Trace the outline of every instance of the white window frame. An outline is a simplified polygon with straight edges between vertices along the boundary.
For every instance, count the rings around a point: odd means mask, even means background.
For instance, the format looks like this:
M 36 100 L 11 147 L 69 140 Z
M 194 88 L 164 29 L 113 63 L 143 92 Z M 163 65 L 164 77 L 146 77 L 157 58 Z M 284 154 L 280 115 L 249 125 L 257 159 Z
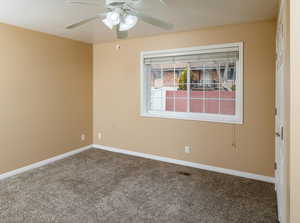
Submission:
M 140 80 L 140 115 L 143 117 L 170 118 L 175 119 L 202 121 L 215 122 L 235 124 L 243 124 L 243 82 L 244 70 L 243 66 L 244 62 L 244 42 L 238 42 L 236 43 L 232 43 L 213 45 L 200 46 L 196 47 L 154 51 L 149 51 L 141 52 L 141 58 L 140 65 L 141 63 Z M 154 111 L 148 111 L 147 99 L 148 80 L 146 76 L 149 74 L 145 71 L 144 60 L 146 58 L 163 57 L 170 56 L 189 55 L 203 53 L 223 52 L 232 51 L 232 47 L 238 47 L 239 51 L 239 62 L 237 62 L 236 83 L 236 98 L 235 115 L 212 114 L 204 113 L 178 112 L 172 112 L 164 111 L 160 112 Z

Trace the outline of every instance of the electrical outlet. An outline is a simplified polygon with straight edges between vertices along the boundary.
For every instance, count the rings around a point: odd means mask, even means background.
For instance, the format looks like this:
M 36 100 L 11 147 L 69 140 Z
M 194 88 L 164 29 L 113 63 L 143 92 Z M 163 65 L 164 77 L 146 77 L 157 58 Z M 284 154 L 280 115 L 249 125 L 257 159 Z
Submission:
M 102 133 L 100 131 L 98 134 L 98 139 L 101 140 L 102 138 Z
M 82 134 L 81 137 L 81 141 L 85 141 L 85 134 Z
M 187 152 L 187 154 L 191 153 L 191 146 L 185 146 L 184 150 L 186 154 Z

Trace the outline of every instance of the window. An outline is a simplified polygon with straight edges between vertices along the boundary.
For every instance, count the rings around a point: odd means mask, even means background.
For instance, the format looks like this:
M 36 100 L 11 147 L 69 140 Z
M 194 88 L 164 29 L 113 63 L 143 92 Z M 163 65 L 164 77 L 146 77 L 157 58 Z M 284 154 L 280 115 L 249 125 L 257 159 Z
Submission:
M 235 123 L 242 124 L 243 120 L 243 43 L 228 44 L 170 50 L 145 52 L 141 52 L 141 115 L 148 117 L 156 117 L 195 120 L 216 122 Z

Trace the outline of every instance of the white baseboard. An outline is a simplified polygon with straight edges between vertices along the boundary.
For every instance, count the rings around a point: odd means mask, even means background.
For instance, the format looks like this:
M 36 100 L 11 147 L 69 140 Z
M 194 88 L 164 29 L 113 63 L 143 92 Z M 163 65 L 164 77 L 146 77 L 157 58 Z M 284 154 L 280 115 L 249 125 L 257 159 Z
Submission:
M 6 178 L 11 177 L 18 174 L 46 165 L 51 163 L 68 157 L 82 152 L 91 148 L 92 148 L 92 145 L 88 145 L 88 146 L 83 147 L 57 156 L 53 157 L 49 159 L 38 162 L 12 171 L 4 173 L 5 174 L 0 174 L 0 180 L 2 180 Z
M 148 154 L 137 152 L 130 151 L 112 147 L 101 145 L 90 145 L 85 147 L 84 147 L 53 157 L 49 159 L 45 160 L 23 167 L 0 175 L 0 180 L 31 170 L 51 163 L 85 151 L 91 148 L 94 148 L 108 151 L 118 153 L 125 154 L 133 156 L 145 158 L 170 163 L 201 169 L 215 172 L 227 174 L 247 178 L 267 182 L 271 183 L 275 183 L 275 178 L 266 176 L 249 173 L 235 170 L 228 169 L 207 165 L 196 163 L 164 157 Z
M 154 160 L 181 165 L 210 171 L 226 174 L 242 177 L 256 180 L 271 183 L 275 183 L 275 178 L 273 177 L 266 176 L 260 175 L 229 169 L 222 168 L 213 166 L 196 163 L 180 160 L 154 155 L 137 152 L 130 151 L 112 147 L 101 145 L 93 145 L 93 148 L 104 150 L 112 152 L 130 155 Z

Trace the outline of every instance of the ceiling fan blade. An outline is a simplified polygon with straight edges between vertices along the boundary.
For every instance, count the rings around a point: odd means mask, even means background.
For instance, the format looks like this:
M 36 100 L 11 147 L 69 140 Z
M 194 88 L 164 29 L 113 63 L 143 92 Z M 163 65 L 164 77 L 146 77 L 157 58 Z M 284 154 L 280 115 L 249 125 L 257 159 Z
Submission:
M 119 24 L 116 28 L 117 38 L 120 39 L 124 39 L 128 38 L 128 31 L 120 31 L 119 28 Z
M 66 29 L 72 29 L 85 24 L 94 20 L 98 18 L 99 18 L 98 14 L 97 16 L 92 17 L 81 21 L 77 23 L 67 26 Z
M 138 17 L 143 21 L 150 24 L 161 28 L 166 30 L 170 30 L 174 28 L 174 25 L 163 21 L 159 19 L 155 18 L 143 13 L 132 10 L 130 10 L 130 14 L 134 15 Z
M 160 1 L 163 5 L 167 7 L 168 6 L 164 0 L 160 0 Z
M 101 5 L 99 1 L 96 0 L 92 1 L 91 0 L 87 1 L 73 0 L 67 0 L 66 3 L 71 4 L 87 5 L 101 6 L 99 5 Z

